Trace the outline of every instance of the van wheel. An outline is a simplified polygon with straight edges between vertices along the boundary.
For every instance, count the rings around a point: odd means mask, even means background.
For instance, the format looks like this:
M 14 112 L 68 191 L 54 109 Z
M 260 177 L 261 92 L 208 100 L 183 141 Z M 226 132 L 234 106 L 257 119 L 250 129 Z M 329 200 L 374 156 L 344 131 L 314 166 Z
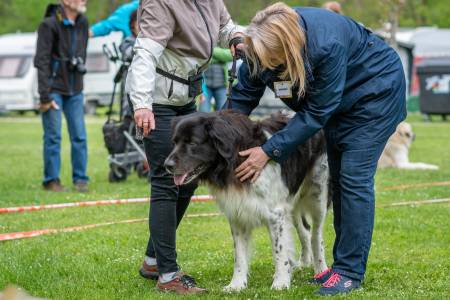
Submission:
M 96 102 L 90 101 L 86 103 L 85 104 L 84 108 L 85 114 L 91 115 L 95 115 L 97 106 Z

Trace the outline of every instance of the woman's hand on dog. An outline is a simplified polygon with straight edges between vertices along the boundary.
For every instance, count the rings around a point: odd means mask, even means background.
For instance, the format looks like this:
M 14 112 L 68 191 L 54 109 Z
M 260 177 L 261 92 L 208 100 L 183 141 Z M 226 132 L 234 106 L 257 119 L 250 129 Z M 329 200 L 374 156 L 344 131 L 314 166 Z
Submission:
M 155 123 L 154 116 L 153 112 L 149 109 L 145 108 L 141 109 L 139 109 L 135 110 L 134 114 L 135 122 L 137 126 L 137 127 L 142 128 L 144 136 L 148 136 L 150 133 L 150 131 L 155 129 Z
M 248 157 L 242 164 L 238 166 L 235 171 L 237 176 L 241 182 L 243 182 L 251 177 L 251 182 L 254 183 L 261 173 L 263 168 L 267 163 L 270 158 L 262 149 L 261 147 L 255 147 L 244 151 L 239 152 L 239 156 Z

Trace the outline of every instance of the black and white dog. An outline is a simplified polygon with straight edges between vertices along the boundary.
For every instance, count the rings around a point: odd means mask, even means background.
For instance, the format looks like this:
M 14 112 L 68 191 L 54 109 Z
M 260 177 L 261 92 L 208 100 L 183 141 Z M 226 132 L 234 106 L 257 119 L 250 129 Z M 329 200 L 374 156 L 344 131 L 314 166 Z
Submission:
M 273 162 L 268 163 L 255 183 L 242 183 L 236 178 L 234 169 L 245 160 L 237 152 L 261 145 L 267 140 L 269 135 L 283 128 L 290 119 L 285 115 L 277 114 L 260 122 L 251 121 L 247 116 L 231 111 L 222 111 L 217 113 L 197 113 L 176 120 L 173 125 L 173 136 L 174 148 L 165 163 L 167 170 L 173 174 L 175 183 L 181 185 L 198 179 L 208 185 L 222 211 L 229 221 L 234 242 L 235 258 L 233 278 L 225 290 L 236 291 L 246 288 L 249 269 L 249 245 L 252 229 L 263 225 L 267 226 L 270 232 L 275 268 L 274 278 L 272 288 L 281 289 L 290 287 L 293 268 L 313 265 L 316 274 L 324 271 L 327 267 L 325 260 L 322 233 L 329 196 L 329 173 L 323 132 L 318 133 L 299 148 L 287 160 L 280 164 Z M 302 245 L 302 253 L 298 263 L 295 258 L 295 247 L 292 235 L 292 229 L 295 225 Z

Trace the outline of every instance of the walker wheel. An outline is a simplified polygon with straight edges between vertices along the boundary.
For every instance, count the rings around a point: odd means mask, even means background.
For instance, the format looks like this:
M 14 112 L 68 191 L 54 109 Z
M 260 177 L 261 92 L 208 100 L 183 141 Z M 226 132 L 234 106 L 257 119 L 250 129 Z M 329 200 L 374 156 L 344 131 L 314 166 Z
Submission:
M 112 169 L 110 169 L 108 177 L 109 182 L 111 183 L 125 181 L 127 178 L 127 170 L 123 168 L 119 167 Z

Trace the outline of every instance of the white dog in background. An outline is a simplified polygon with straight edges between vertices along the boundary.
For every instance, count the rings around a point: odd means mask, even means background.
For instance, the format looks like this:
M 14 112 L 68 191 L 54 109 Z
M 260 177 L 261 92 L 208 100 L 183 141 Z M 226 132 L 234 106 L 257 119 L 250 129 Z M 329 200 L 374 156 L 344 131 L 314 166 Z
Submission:
M 415 138 L 415 134 L 413 132 L 410 123 L 403 122 L 398 125 L 394 134 L 390 137 L 380 158 L 378 162 L 378 168 L 394 168 L 416 170 L 437 170 L 440 168 L 438 166 L 425 163 L 418 162 L 414 163 L 409 161 L 409 150 L 411 145 Z

